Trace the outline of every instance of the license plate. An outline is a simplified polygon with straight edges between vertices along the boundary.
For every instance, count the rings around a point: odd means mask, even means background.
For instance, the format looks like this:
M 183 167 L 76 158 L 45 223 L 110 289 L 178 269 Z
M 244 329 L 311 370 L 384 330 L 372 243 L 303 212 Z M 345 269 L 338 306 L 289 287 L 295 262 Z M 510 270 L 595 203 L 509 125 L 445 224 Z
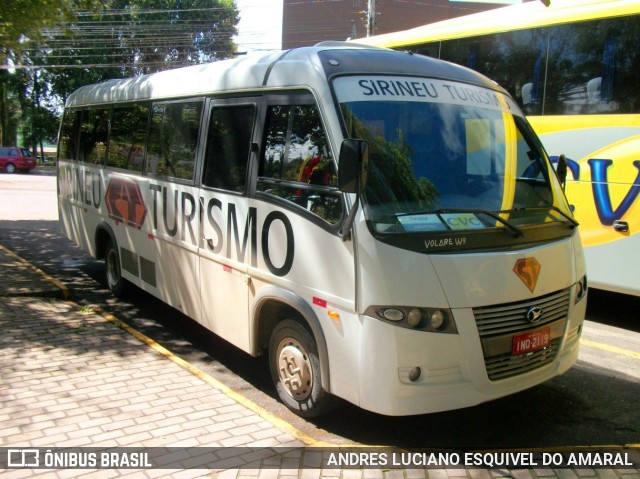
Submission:
M 513 339 L 512 354 L 518 355 L 537 350 L 546 347 L 550 341 L 550 328 L 545 328 L 514 336 Z

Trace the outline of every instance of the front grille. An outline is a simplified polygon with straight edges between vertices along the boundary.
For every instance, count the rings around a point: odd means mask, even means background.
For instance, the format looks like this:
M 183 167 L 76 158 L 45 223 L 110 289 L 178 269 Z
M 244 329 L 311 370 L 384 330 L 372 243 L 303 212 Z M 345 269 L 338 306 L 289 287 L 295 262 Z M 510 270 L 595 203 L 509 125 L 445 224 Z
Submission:
M 489 358 L 485 358 L 485 363 L 487 372 L 489 379 L 493 381 L 510 377 L 525 373 L 550 363 L 555 359 L 559 349 L 561 338 L 559 338 L 550 342 L 548 346 L 542 349 L 525 354 L 515 356 L 510 354 Z
M 491 307 L 474 308 L 474 314 L 480 337 L 487 337 L 524 332 L 538 328 L 544 325 L 567 317 L 569 306 L 570 290 L 566 289 L 549 295 L 517 303 L 512 303 Z M 532 323 L 527 320 L 527 313 L 531 308 L 537 306 L 543 310 L 543 316 L 540 322 Z
M 480 338 L 482 343 L 486 369 L 490 380 L 497 380 L 522 374 L 540 367 L 553 361 L 558 353 L 568 314 L 570 302 L 570 289 L 565 289 L 548 295 L 520 302 L 484 307 L 474 308 L 473 310 Z M 545 348 L 519 355 L 513 355 L 511 351 L 514 336 L 538 329 L 549 326 L 551 333 L 551 341 Z M 534 307 L 539 307 L 543 312 L 541 320 L 535 323 L 530 322 L 527 318 L 527 313 Z

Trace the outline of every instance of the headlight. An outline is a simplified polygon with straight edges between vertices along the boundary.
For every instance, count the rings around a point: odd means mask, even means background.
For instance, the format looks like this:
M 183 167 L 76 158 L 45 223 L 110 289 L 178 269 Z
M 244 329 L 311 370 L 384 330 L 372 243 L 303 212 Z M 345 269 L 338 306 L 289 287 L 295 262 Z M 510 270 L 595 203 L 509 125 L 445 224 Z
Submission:
M 430 325 L 432 329 L 437 330 L 441 329 L 444 324 L 445 324 L 446 320 L 446 316 L 442 310 L 435 310 L 431 315 L 429 319 Z
M 370 306 L 365 312 L 366 315 L 391 323 L 404 328 L 420 331 L 453 334 L 457 334 L 457 329 L 450 309 L 416 307 L 404 306 Z
M 423 314 L 421 310 L 417 308 L 413 308 L 409 313 L 407 318 L 407 322 L 408 324 L 411 328 L 415 328 L 419 326 L 423 318 Z

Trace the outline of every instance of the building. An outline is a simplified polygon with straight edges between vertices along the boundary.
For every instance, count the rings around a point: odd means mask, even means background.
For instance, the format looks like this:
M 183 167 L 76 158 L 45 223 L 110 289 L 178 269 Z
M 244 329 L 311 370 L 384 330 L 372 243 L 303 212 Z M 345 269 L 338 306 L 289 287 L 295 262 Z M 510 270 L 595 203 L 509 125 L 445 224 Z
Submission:
M 368 8 L 370 3 L 374 5 L 375 13 L 375 21 L 371 28 L 374 34 L 388 33 L 502 6 L 509 3 L 520 3 L 528 0 L 487 0 L 485 4 L 474 0 L 467 1 L 449 0 L 283 0 L 282 49 L 288 49 L 303 46 L 313 45 L 321 41 L 354 39 L 367 36 Z

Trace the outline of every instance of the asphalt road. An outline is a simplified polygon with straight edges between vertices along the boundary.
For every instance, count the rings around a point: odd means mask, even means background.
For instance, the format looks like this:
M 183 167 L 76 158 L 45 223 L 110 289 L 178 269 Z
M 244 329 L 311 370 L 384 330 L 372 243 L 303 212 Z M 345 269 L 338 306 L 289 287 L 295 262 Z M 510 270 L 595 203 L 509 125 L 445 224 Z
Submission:
M 60 234 L 56 212 L 55 178 L 45 171 L 24 175 L 0 175 L 0 242 L 71 288 L 73 300 L 87 307 L 99 307 L 131 325 L 214 377 L 318 440 L 336 444 L 390 445 L 411 448 L 475 449 L 526 448 L 640 444 L 640 414 L 638 408 L 640 393 L 640 298 L 591 290 L 579 361 L 568 373 L 522 393 L 467 409 L 413 417 L 387 417 L 369 413 L 344 402 L 331 416 L 309 421 L 291 414 L 276 398 L 265 358 L 251 358 L 166 305 L 136 288 L 124 299 L 114 299 L 107 290 L 101 262 L 95 261 Z

